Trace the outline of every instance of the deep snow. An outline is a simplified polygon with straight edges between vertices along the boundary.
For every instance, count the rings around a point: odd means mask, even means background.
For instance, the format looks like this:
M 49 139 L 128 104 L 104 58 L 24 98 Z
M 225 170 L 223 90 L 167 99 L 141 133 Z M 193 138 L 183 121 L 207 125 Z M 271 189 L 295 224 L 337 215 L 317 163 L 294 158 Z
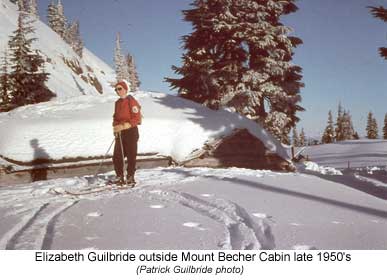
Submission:
M 387 166 L 387 140 L 376 139 L 378 140 L 360 139 L 362 140 L 349 140 L 331 144 L 311 146 L 307 147 L 303 152 L 304 155 L 308 155 L 311 161 L 315 162 L 321 165 L 340 168 L 354 167 L 381 166 Z
M 57 160 L 68 158 L 103 156 L 113 139 L 112 126 L 112 117 L 114 110 L 114 102 L 118 97 L 106 95 L 108 96 L 80 96 L 21 107 L 8 113 L 0 113 L 0 132 L 2 136 L 0 140 L 0 155 L 10 159 L 22 162 L 29 162 L 37 158 L 47 158 Z M 142 92 L 135 92 L 134 96 L 142 106 L 143 121 L 139 128 L 140 134 L 139 153 L 157 153 L 164 156 L 170 156 L 176 161 L 182 161 L 187 159 L 193 151 L 201 149 L 206 142 L 231 133 L 238 128 L 246 128 L 254 135 L 260 139 L 268 149 L 278 154 L 283 158 L 288 159 L 287 150 L 272 136 L 256 123 L 235 113 L 224 110 L 214 111 L 194 102 L 170 95 L 160 93 Z
M 62 194 L 64 189 L 78 189 L 87 186 L 86 178 L 61 179 L 14 187 L 0 188 L 0 248 L 15 249 L 201 249 L 288 249 L 305 248 L 332 249 L 387 249 L 387 206 L 385 201 L 345 185 L 314 176 L 298 173 L 280 173 L 232 168 L 228 169 L 186 168 L 159 168 L 137 171 L 137 179 L 140 183 L 136 188 L 117 192 L 109 191 L 77 197 Z
M 32 44 L 33 49 L 39 50 L 46 61 L 45 65 L 45 69 L 50 75 L 47 83 L 47 87 L 56 94 L 59 99 L 70 97 L 74 97 L 82 95 L 99 96 L 101 95 L 92 84 L 83 80 L 89 77 L 97 78 L 103 90 L 103 95 L 113 95 L 111 84 L 115 79 L 115 75 L 114 70 L 85 47 L 83 53 L 82 59 L 72 50 L 70 46 L 63 41 L 61 37 L 47 26 L 44 22 L 37 20 L 33 25 L 36 30 L 32 37 L 37 38 Z M 7 44 L 10 36 L 17 26 L 18 11 L 16 5 L 7 0 L 0 0 L 0 55 L 2 56 L 7 48 Z M 76 73 L 64 62 L 64 58 L 72 61 L 78 64 L 79 69 L 76 71 L 82 71 L 82 74 Z M 80 76 L 83 75 L 84 79 Z
M 140 182 L 136 188 L 117 192 L 109 191 L 77 197 L 65 194 L 65 190 L 77 190 L 87 187 L 89 177 L 78 177 L 38 182 L 25 185 L 0 187 L 0 249 L 275 249 L 387 249 L 387 194 L 385 169 L 386 141 L 362 141 L 307 147 L 306 152 L 313 162 L 298 166 L 299 173 L 281 173 L 261 170 L 192 168 L 158 168 L 138 171 L 135 178 Z M 82 60 L 51 30 L 42 22 L 36 22 L 37 40 L 34 44 L 51 61 L 46 68 L 51 74 L 48 87 L 59 96 L 50 102 L 22 107 L 8 113 L 0 113 L 0 155 L 18 161 L 27 162 L 37 158 L 57 159 L 102 156 L 112 140 L 111 122 L 115 97 L 110 84 L 114 79 L 113 70 L 86 49 Z M 160 93 L 136 92 L 135 95 L 143 107 L 144 121 L 140 128 L 139 152 L 172 156 L 177 161 L 183 161 L 207 141 L 230 133 L 237 128 L 246 128 L 263 142 L 269 150 L 276 152 L 284 158 L 288 158 L 287 149 L 255 123 L 226 110 L 215 112 L 186 100 Z M 17 10 L 8 1 L 0 0 L 0 50 L 4 49 L 9 35 L 16 27 Z M 85 74 L 95 75 L 100 81 L 105 92 L 102 96 L 64 64 L 62 57 L 78 60 Z M 349 160 L 351 166 L 369 166 L 361 171 L 337 170 L 333 167 L 346 167 Z M 110 177 L 112 173 L 99 175 L 100 182 Z M 0 157 L 0 165 L 7 164 Z

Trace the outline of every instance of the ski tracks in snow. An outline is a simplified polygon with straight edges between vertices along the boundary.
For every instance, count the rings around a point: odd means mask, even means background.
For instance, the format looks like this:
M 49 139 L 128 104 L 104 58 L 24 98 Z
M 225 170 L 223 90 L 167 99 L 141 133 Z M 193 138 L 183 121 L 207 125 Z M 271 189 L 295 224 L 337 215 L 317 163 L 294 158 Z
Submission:
M 6 212 L 6 216 L 15 216 L 20 220 L 7 232 L 0 238 L 0 249 L 50 249 L 54 234 L 55 223 L 62 213 L 83 199 L 96 200 L 121 194 L 130 194 L 165 203 L 177 203 L 219 223 L 224 227 L 224 238 L 218 244 L 221 249 L 275 249 L 274 237 L 270 225 L 270 220 L 264 217 L 258 217 L 252 218 L 243 207 L 234 202 L 218 198 L 214 195 L 206 194 L 198 197 L 188 193 L 171 190 L 155 190 L 152 184 L 140 185 L 135 188 L 116 193 L 106 192 L 82 196 L 77 198 L 66 195 L 61 196 L 60 193 L 53 192 L 53 190 L 71 187 L 81 188 L 85 184 L 83 179 L 79 178 L 68 180 L 63 180 L 49 184 L 24 186 L 10 190 L 4 190 L 0 198 L 2 205 L 11 210 Z M 164 182 L 164 186 L 173 182 Z M 152 206 L 158 209 L 160 205 Z
M 4 236 L 0 242 L 0 249 L 13 249 L 22 250 L 31 249 L 35 250 L 44 249 L 50 249 L 51 242 L 53 237 L 53 230 L 56 219 L 60 214 L 78 202 L 76 201 L 68 201 L 66 202 L 46 203 L 37 208 L 32 210 L 30 214 L 23 217 L 21 222 L 17 224 Z
M 252 249 L 275 249 L 274 237 L 267 219 L 260 218 L 258 222 L 252 219 L 245 209 L 233 202 L 228 200 L 212 198 L 208 201 L 187 193 L 174 191 L 165 191 L 157 190 L 149 191 L 143 190 L 138 192 L 154 199 L 170 203 L 176 203 L 189 208 L 198 213 L 222 224 L 225 229 L 225 239 L 218 244 L 223 249 L 233 249 L 237 250 Z
M 42 249 L 50 249 L 50 247 L 54 232 L 54 226 L 59 215 L 78 202 L 78 200 L 63 198 L 50 194 L 50 188 L 43 183 L 35 183 L 35 184 L 6 189 L 2 190 L 0 198 L 1 206 L 8 210 L 5 213 L 4 218 L 10 218 L 18 220 L 0 239 L 0 249 L 16 249 L 20 250 L 31 249 L 37 250 Z M 74 180 L 68 180 L 71 184 Z

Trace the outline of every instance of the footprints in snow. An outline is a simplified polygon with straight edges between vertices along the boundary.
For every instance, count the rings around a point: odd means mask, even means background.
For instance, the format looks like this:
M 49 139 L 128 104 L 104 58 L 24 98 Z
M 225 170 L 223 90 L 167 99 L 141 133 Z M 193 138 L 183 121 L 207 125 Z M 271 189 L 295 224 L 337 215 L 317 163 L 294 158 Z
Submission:
M 202 231 L 208 230 L 204 228 L 203 228 L 201 224 L 200 223 L 192 222 L 187 222 L 182 224 L 182 226 L 189 228 L 196 229 Z M 148 206 L 153 209 L 161 209 L 166 208 L 166 206 L 162 204 L 156 204 Z M 144 234 L 148 236 L 153 235 L 158 233 L 155 232 L 144 232 Z M 157 190 L 155 191 L 151 191 L 151 193 L 155 193 L 159 194 L 162 192 Z M 203 196 L 207 197 L 211 197 L 213 195 L 207 194 L 203 194 Z
M 188 223 L 184 223 L 183 226 L 193 228 L 198 227 L 201 225 L 199 223 L 191 222 L 186 222 Z
M 89 241 L 93 241 L 99 239 L 99 237 L 95 236 L 89 236 L 84 238 Z
M 147 236 L 155 235 L 158 233 L 154 232 L 142 232 Z
M 200 231 L 204 231 L 208 229 L 205 228 L 204 229 L 200 223 L 192 222 L 185 222 L 187 223 L 183 223 L 183 225 L 184 227 L 196 229 Z
M 92 212 L 88 214 L 87 213 L 87 217 L 99 217 L 103 216 L 103 214 L 99 212 Z
M 166 207 L 167 206 L 161 205 L 150 205 L 149 207 L 153 209 L 162 209 Z

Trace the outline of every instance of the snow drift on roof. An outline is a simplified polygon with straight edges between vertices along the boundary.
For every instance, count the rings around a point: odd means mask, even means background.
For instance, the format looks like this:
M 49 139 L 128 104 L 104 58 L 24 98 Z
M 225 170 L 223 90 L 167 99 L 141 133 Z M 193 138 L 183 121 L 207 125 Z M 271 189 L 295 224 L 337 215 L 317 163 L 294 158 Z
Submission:
M 48 158 L 57 160 L 65 158 L 88 157 L 103 156 L 113 139 L 112 126 L 112 118 L 116 96 L 80 96 L 22 107 L 8 113 L 0 113 L 0 155 L 14 160 L 27 162 L 37 158 Z M 141 105 L 144 117 L 143 122 L 140 128 L 139 153 L 158 153 L 166 156 L 170 156 L 177 161 L 184 161 L 194 150 L 202 148 L 207 141 L 231 134 L 236 128 L 247 128 L 251 134 L 260 139 L 269 150 L 276 153 L 284 159 L 288 158 L 286 151 L 282 145 L 270 134 L 256 123 L 235 113 L 224 110 L 214 111 L 196 103 L 174 96 L 160 93 L 138 92 L 134 95 Z

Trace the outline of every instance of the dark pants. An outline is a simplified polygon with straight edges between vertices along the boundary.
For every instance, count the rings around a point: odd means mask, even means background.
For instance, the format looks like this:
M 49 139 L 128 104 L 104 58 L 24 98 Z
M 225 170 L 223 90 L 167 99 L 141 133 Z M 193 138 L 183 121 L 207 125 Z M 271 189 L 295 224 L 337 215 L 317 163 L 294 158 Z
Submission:
M 116 138 L 113 157 L 113 161 L 115 172 L 118 177 L 123 177 L 123 170 L 124 166 L 123 157 L 127 159 L 127 176 L 134 176 L 136 164 L 137 148 L 137 144 L 139 137 L 138 128 L 134 127 L 129 129 L 123 130 Z M 121 138 L 122 140 L 123 153 L 122 155 L 121 148 Z M 121 137 L 119 136 L 121 133 Z

